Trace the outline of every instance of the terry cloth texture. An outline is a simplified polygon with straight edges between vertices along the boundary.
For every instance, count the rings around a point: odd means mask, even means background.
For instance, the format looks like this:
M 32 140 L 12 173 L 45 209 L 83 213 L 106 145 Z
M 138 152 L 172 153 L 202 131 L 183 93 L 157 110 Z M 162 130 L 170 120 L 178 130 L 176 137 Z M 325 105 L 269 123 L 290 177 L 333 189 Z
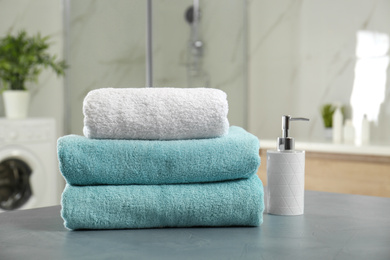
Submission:
M 58 140 L 58 154 L 60 171 L 68 183 L 74 185 L 100 185 L 157 184 L 190 183 L 219 181 L 243 178 L 247 178 L 256 173 L 260 164 L 259 149 L 259 139 L 238 126 L 231 126 L 228 134 L 220 138 L 164 141 L 157 140 L 153 141 L 139 140 L 103 140 L 89 139 L 82 136 L 71 135 L 62 137 Z
M 75 186 L 67 185 L 62 196 L 62 208 L 61 215 L 64 220 L 65 227 L 69 229 L 116 229 L 139 228 L 174 227 L 211 226 L 258 226 L 263 222 L 264 198 L 264 193 L 262 184 L 258 176 L 254 174 L 251 178 L 231 181 L 197 184 L 147 185 L 97 186 Z
M 103 88 L 89 92 L 83 101 L 84 124 L 84 135 L 89 138 L 104 139 L 158 139 L 162 140 L 208 138 L 218 137 L 227 134 L 229 126 L 227 117 L 228 111 L 227 93 L 217 89 L 204 88 Z

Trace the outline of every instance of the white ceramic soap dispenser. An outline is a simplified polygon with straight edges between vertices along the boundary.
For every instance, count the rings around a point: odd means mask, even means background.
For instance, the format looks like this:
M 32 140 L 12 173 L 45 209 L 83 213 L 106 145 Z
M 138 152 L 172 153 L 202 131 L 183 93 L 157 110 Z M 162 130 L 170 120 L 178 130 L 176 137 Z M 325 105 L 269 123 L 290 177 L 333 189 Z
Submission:
M 295 150 L 294 143 L 294 138 L 289 137 L 290 121 L 298 121 L 296 120 L 310 121 L 306 118 L 293 118 L 287 114 L 282 117 L 282 137 L 277 138 L 277 150 L 267 150 L 267 201 L 266 199 L 267 211 L 269 214 L 282 215 L 302 215 L 304 212 L 304 186 L 305 164 L 305 151 L 301 151 Z

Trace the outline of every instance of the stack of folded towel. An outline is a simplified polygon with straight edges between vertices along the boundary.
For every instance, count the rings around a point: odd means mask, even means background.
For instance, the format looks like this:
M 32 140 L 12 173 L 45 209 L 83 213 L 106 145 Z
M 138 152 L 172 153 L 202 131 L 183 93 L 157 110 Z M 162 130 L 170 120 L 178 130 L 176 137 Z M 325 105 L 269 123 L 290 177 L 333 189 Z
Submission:
M 73 135 L 61 137 L 58 141 L 58 154 L 60 170 L 67 183 L 62 196 L 62 216 L 68 229 L 106 229 L 211 226 L 258 226 L 263 222 L 262 214 L 264 209 L 263 186 L 256 173 L 260 163 L 258 138 L 239 127 L 229 125 L 227 118 L 228 106 L 225 93 L 219 90 L 202 88 L 192 89 L 165 88 L 119 89 L 107 88 L 91 91 L 86 97 L 83 104 L 85 137 Z

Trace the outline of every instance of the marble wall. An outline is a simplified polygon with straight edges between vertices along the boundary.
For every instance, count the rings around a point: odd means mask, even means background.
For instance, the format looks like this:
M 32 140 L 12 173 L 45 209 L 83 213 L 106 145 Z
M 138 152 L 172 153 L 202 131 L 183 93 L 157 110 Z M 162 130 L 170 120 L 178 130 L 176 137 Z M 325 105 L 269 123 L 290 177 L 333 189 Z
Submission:
M 246 66 L 245 45 L 246 37 L 244 13 L 245 7 L 242 1 L 225 1 L 221 0 L 207 1 L 200 1 L 201 14 L 198 39 L 203 42 L 202 55 L 198 60 L 199 64 L 196 75 L 189 74 L 189 63 L 193 61 L 192 50 L 190 46 L 192 34 L 191 26 L 185 19 L 185 12 L 194 2 L 190 0 L 162 0 L 153 2 L 153 14 L 152 18 L 153 32 L 153 87 L 209 87 L 218 88 L 227 92 L 230 109 L 229 118 L 231 124 L 245 126 L 246 122 Z M 69 31 L 69 60 L 72 65 L 68 74 L 71 105 L 70 112 L 70 132 L 81 134 L 83 125 L 82 102 L 86 94 L 93 89 L 107 87 L 145 87 L 146 81 L 145 47 L 146 43 L 146 1 L 129 1 L 125 0 L 97 1 L 90 0 L 80 1 L 69 0 L 70 8 L 68 13 Z
M 67 133 L 82 134 L 83 119 L 82 108 L 83 99 L 90 90 L 107 87 L 143 87 L 145 83 L 145 67 L 146 21 L 145 17 L 146 9 L 146 1 L 128 1 L 124 0 L 102 1 L 75 1 L 67 0 L 69 8 L 66 13 L 67 37 L 68 44 L 67 55 L 71 66 L 68 71 L 67 82 L 69 106 Z
M 35 34 L 39 32 L 45 36 L 50 35 L 52 44 L 49 51 L 53 54 L 57 55 L 59 58 L 63 58 L 64 38 L 62 8 L 62 2 L 59 0 L 20 0 L 16 1 L 10 0 L 0 0 L 0 36 L 6 35 L 9 32 L 16 33 L 20 30 L 24 29 L 30 34 Z M 29 116 L 34 117 L 52 117 L 56 119 L 57 127 L 57 136 L 63 135 L 64 110 L 64 89 L 63 78 L 59 78 L 49 69 L 43 71 L 38 80 L 38 84 L 28 84 L 31 94 Z M 0 101 L 0 115 L 4 116 L 4 110 L 1 98 Z
M 339 102 L 349 107 L 355 81 L 357 32 L 362 30 L 390 35 L 390 0 L 344 0 L 340 1 L 302 0 L 248 0 L 244 1 L 228 0 L 200 1 L 202 15 L 199 30 L 199 39 L 204 43 L 203 54 L 200 60 L 201 74 L 192 77 L 187 71 L 192 58 L 189 43 L 191 36 L 191 27 L 184 19 L 184 12 L 192 4 L 192 0 L 153 0 L 153 24 L 154 86 L 169 87 L 186 87 L 203 86 L 219 88 L 228 93 L 230 109 L 229 116 L 231 124 L 244 126 L 261 139 L 273 139 L 280 135 L 280 119 L 283 114 L 310 117 L 311 123 L 294 123 L 291 133 L 300 140 L 311 141 L 323 140 L 323 128 L 319 110 L 322 104 Z M 57 119 L 59 133 L 81 133 L 82 123 L 82 101 L 89 90 L 104 87 L 144 87 L 146 75 L 145 53 L 146 37 L 146 1 L 113 0 L 109 1 L 87 0 L 82 1 L 66 0 L 17 0 L 0 0 L 0 34 L 25 28 L 32 33 L 39 31 L 43 34 L 52 36 L 53 45 L 51 51 L 63 57 L 64 48 L 67 47 L 67 59 L 71 66 L 67 73 L 66 84 L 49 71 L 44 72 L 39 79 L 39 88 L 33 86 L 33 93 L 30 116 L 51 116 Z M 383 142 L 390 144 L 390 138 L 387 134 L 390 129 L 390 88 L 387 80 L 376 122 L 372 122 L 371 135 L 374 143 Z M 63 124 L 66 110 L 70 118 Z M 347 117 L 353 116 L 353 111 L 347 110 Z M 69 6 L 68 12 L 64 12 L 64 4 Z M 4 115 L 3 106 L 0 106 L 0 115 Z M 389 67 L 385 72 L 389 76 Z M 374 84 L 367 87 L 374 89 Z
M 348 107 L 351 101 L 351 96 L 355 82 L 355 76 L 357 37 L 357 31 L 363 31 L 378 32 L 390 35 L 390 1 L 386 0 L 356 0 L 330 1 L 312 0 L 308 1 L 300 0 L 284 0 L 280 1 L 262 0 L 249 1 L 250 22 L 249 73 L 249 130 L 263 139 L 276 138 L 280 135 L 280 117 L 284 114 L 290 114 L 296 116 L 305 116 L 311 118 L 311 123 L 293 123 L 292 134 L 301 140 L 310 141 L 323 140 L 323 127 L 319 109 L 322 104 L 339 102 Z M 389 79 L 384 89 L 381 93 L 385 102 L 375 105 L 380 106 L 380 112 L 377 116 L 377 123 L 372 117 L 371 136 L 373 143 L 390 143 L 390 94 Z M 366 107 L 372 93 L 377 87 L 373 82 L 369 82 L 364 84 L 368 91 L 367 101 L 361 102 L 360 106 Z M 354 116 L 352 109 L 347 109 L 346 117 Z M 389 74 L 389 68 L 386 69 L 387 79 Z

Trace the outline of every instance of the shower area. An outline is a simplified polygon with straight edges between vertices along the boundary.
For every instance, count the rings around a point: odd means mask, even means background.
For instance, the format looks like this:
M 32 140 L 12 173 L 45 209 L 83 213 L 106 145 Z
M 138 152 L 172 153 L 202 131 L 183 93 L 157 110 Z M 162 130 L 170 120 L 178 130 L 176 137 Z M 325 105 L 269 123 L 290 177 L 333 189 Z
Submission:
M 185 88 L 204 87 L 221 89 L 228 94 L 230 124 L 247 127 L 247 40 L 246 1 L 202 0 L 113 0 L 109 1 L 99 0 L 64 0 L 65 48 L 65 57 L 70 65 L 65 80 L 65 96 L 66 102 L 65 133 L 82 134 L 83 120 L 82 107 L 83 99 L 90 90 L 109 87 L 117 88 L 164 87 Z

